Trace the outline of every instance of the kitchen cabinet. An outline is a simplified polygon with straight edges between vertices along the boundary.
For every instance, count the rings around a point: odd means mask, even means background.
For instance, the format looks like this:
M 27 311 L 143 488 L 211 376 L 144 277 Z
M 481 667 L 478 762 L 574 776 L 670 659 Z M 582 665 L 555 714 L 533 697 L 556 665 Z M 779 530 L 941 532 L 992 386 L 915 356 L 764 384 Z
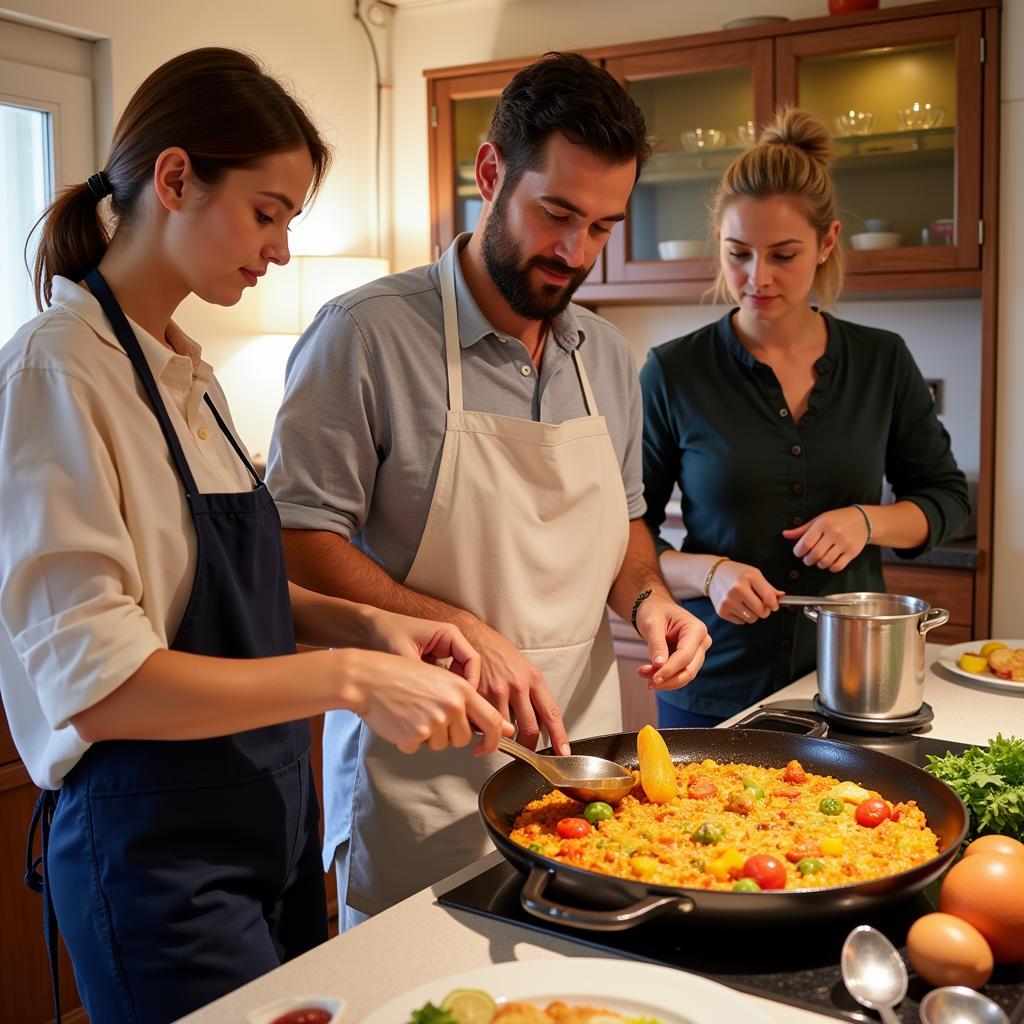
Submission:
M 940 0 L 839 17 L 827 17 L 618 46 L 591 47 L 583 51 L 622 82 L 645 112 L 655 153 L 634 190 L 626 221 L 614 229 L 603 257 L 577 295 L 590 304 L 699 301 L 714 282 L 714 266 L 707 256 L 706 206 L 719 175 L 781 102 L 795 102 L 821 115 L 836 134 L 836 174 L 846 239 L 861 247 L 851 250 L 846 292 L 892 293 L 955 289 L 980 291 L 984 253 L 993 253 L 995 170 L 997 151 L 998 82 L 991 65 L 998 60 L 998 0 Z M 461 231 L 473 228 L 481 206 L 473 175 L 473 158 L 487 131 L 498 93 L 517 71 L 535 58 L 427 71 L 432 242 L 436 255 Z
M 43 938 L 41 897 L 27 889 L 23 883 L 26 834 L 38 792 L 14 747 L 6 717 L 0 702 L 0 915 L 6 935 L 0 956 L 0 1024 L 47 1024 L 54 1019 L 48 959 Z M 61 942 L 60 949 L 60 977 L 63 1020 L 68 1024 L 85 1024 L 87 1017 L 78 997 L 70 960 Z M 312 753 L 315 778 L 322 805 L 322 745 L 323 715 L 311 720 L 313 735 Z M 332 934 L 337 934 L 337 896 L 335 875 L 332 870 L 326 877 Z

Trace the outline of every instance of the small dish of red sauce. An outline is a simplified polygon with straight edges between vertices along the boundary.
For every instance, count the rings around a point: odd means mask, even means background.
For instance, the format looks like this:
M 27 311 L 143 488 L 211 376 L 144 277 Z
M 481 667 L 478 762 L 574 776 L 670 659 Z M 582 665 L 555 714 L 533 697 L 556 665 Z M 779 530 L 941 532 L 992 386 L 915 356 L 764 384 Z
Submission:
M 303 996 L 289 996 L 272 1002 L 249 1012 L 246 1018 L 247 1024 L 338 1024 L 345 1002 L 338 998 Z

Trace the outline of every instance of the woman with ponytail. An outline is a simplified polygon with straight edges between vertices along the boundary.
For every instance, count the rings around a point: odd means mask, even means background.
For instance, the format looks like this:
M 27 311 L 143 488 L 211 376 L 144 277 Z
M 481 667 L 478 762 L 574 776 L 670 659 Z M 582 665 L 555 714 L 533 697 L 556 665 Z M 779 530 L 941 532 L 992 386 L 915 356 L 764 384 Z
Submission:
M 808 594 L 885 590 L 879 549 L 886 545 L 910 559 L 955 536 L 969 512 L 966 481 L 957 467 L 927 386 L 902 339 L 891 332 L 847 322 L 821 310 L 835 302 L 844 278 L 829 132 L 817 117 L 786 107 L 724 172 L 712 204 L 711 219 L 719 262 L 717 292 L 737 304 L 717 322 L 653 349 L 641 373 L 645 409 L 644 470 L 648 525 L 657 537 L 673 487 L 680 486 L 685 536 L 681 552 L 660 541 L 662 571 L 679 602 L 705 622 L 714 641 L 700 678 L 682 690 L 657 693 L 662 726 L 713 725 L 769 695 L 815 667 L 816 637 L 812 623 L 777 602 L 785 591 Z M 883 475 L 894 488 L 896 502 L 880 505 Z
M 248 55 L 210 47 L 175 57 L 152 74 L 127 104 L 103 169 L 60 195 L 45 216 L 34 274 L 41 312 L 0 351 L 0 686 L 15 742 L 42 795 L 33 822 L 43 840 L 31 877 L 44 896 L 52 965 L 60 925 L 89 1018 L 102 1023 L 175 1020 L 327 938 L 308 718 L 331 709 L 350 709 L 403 751 L 470 744 L 474 728 L 485 734 L 478 750 L 493 751 L 505 722 L 475 691 L 480 659 L 456 629 L 306 592 L 287 581 L 275 506 L 231 424 L 225 398 L 199 348 L 171 318 L 188 294 L 229 307 L 269 269 L 289 261 L 288 225 L 316 191 L 328 167 L 329 151 L 298 103 Z M 452 658 L 452 672 L 424 662 Z M 297 655 L 296 640 L 322 649 Z

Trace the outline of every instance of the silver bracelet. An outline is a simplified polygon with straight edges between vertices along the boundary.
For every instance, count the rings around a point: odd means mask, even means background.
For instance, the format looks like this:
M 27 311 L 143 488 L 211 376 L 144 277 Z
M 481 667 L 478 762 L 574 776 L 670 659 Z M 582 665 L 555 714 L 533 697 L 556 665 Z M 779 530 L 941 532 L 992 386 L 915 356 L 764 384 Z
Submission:
M 852 507 L 858 509 L 864 518 L 868 533 L 865 545 L 866 546 L 872 542 L 873 532 L 873 526 L 870 517 L 864 507 L 858 503 L 853 503 Z

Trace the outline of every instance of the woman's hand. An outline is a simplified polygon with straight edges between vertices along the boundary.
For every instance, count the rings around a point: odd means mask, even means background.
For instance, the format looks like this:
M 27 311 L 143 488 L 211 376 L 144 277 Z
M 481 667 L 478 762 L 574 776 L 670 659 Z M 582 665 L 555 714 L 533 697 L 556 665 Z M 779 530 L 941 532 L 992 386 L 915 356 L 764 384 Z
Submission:
M 864 516 L 858 508 L 851 506 L 825 512 L 803 525 L 783 531 L 783 536 L 790 540 L 797 540 L 792 552 L 808 566 L 813 566 L 835 573 L 843 571 L 866 547 L 868 539 L 868 529 Z
M 513 735 L 513 726 L 466 681 L 441 668 L 405 657 L 401 657 L 350 648 L 332 653 L 345 661 L 342 705 L 358 713 L 373 732 L 397 746 L 403 753 L 412 754 L 424 743 L 432 750 L 438 751 L 450 746 L 465 747 L 472 741 L 474 729 L 484 736 L 474 749 L 474 755 L 496 751 L 499 735 Z
M 475 689 L 479 686 L 481 663 L 480 656 L 457 626 L 451 623 L 425 620 L 374 608 L 369 615 L 368 646 L 375 650 L 433 664 L 439 661 L 450 659 L 450 671 L 462 677 Z
M 755 566 L 729 560 L 721 563 L 714 571 L 709 590 L 709 596 L 718 615 L 725 620 L 735 624 L 749 624 L 779 610 L 778 597 L 784 593 L 773 587 Z

